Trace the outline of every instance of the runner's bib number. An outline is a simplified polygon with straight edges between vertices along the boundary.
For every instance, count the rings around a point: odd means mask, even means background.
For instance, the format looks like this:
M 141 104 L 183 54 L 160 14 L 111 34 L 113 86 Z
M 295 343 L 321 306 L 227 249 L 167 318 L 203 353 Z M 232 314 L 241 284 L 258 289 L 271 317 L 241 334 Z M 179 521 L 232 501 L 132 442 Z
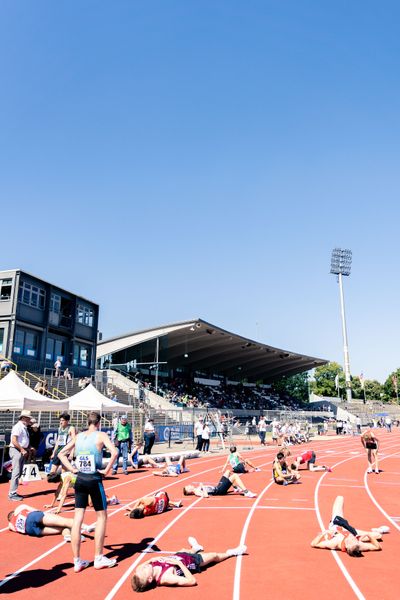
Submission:
M 19 514 L 15 522 L 15 528 L 18 533 L 25 534 L 26 528 L 26 520 L 27 516 L 22 514 Z
M 63 433 L 62 433 L 58 435 L 58 437 L 57 441 L 59 446 L 65 446 L 67 443 L 67 434 Z
M 96 470 L 95 463 L 95 459 L 94 455 L 90 454 L 79 454 L 76 459 L 77 467 L 80 472 L 85 473 L 94 473 Z

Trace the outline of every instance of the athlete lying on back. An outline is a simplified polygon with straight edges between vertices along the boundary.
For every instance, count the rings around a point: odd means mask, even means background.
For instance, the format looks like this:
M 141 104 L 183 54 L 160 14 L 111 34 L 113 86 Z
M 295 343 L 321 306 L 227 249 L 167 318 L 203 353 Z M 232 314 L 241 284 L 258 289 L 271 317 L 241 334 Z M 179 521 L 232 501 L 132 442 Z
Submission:
M 178 508 L 182 506 L 181 501 L 171 502 L 168 495 L 165 491 L 160 491 L 151 496 L 146 496 L 139 499 L 132 503 L 130 509 L 125 512 L 124 515 L 136 519 L 144 518 L 146 516 L 160 514 L 174 508 Z

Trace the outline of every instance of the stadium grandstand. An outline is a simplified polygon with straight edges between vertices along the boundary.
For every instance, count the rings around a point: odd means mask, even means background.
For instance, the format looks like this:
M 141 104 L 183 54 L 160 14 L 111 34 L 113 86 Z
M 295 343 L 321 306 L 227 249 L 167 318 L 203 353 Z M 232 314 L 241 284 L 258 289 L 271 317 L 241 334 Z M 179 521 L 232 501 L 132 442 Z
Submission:
M 210 405 L 219 408 L 243 409 L 275 408 L 279 400 L 271 395 L 274 381 L 284 376 L 289 376 L 312 369 L 325 363 L 325 360 L 274 347 L 249 339 L 198 318 L 130 333 L 100 342 L 97 349 L 98 367 L 102 369 L 112 369 L 146 383 L 153 391 L 175 404 L 199 407 Z

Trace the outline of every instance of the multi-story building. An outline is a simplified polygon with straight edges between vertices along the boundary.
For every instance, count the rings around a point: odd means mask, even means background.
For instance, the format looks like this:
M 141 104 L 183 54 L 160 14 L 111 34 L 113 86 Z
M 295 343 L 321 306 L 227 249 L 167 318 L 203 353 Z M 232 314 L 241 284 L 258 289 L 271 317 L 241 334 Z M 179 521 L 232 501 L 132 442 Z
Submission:
M 51 369 L 58 358 L 64 368 L 68 367 L 75 375 L 86 375 L 92 372 L 95 366 L 99 308 L 95 303 L 40 279 L 19 269 L 14 270 L 0 271 L 0 355 L 6 356 L 19 365 L 20 369 L 41 372 L 47 367 Z

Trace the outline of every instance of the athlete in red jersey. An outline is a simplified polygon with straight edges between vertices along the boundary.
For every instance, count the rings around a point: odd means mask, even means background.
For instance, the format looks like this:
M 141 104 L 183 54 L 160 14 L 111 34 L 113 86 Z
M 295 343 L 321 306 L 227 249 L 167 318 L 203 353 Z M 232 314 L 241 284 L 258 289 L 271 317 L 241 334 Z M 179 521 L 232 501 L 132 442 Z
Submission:
M 330 472 L 331 471 L 330 467 L 324 466 L 319 466 L 315 464 L 316 458 L 316 453 L 312 450 L 306 450 L 301 454 L 297 456 L 291 466 L 293 470 L 294 469 L 299 469 L 301 464 L 302 465 L 306 464 L 308 470 L 313 471 L 326 471 Z M 283 451 L 286 457 L 292 453 L 287 449 Z
M 134 502 L 129 510 L 124 514 L 130 518 L 139 519 L 147 516 L 164 513 L 168 510 L 182 506 L 181 501 L 171 502 L 167 493 L 163 491 L 160 491 L 151 496 L 142 497 Z

